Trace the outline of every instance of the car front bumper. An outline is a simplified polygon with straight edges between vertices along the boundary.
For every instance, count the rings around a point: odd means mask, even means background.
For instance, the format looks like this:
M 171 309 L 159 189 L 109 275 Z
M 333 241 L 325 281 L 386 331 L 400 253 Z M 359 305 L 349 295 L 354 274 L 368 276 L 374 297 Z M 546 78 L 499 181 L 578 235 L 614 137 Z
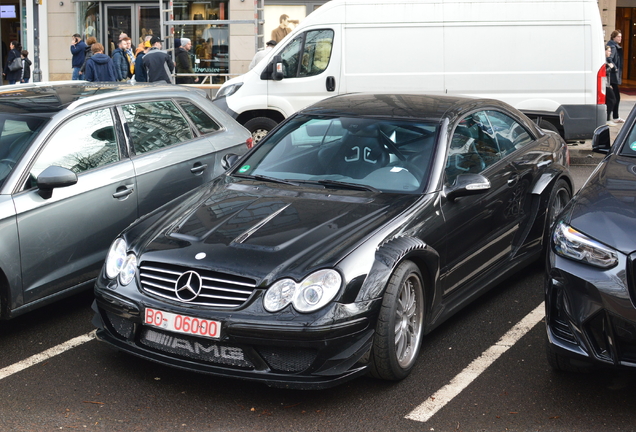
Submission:
M 560 355 L 570 358 L 573 363 L 592 364 L 616 367 L 636 367 L 636 294 L 635 287 L 636 253 L 628 256 L 619 253 L 619 264 L 611 269 L 601 269 L 567 259 L 550 252 L 546 286 L 546 321 L 548 342 Z
M 185 304 L 174 304 L 142 294 L 133 284 L 123 290 L 119 286 L 116 291 L 108 287 L 108 281 L 101 276 L 96 283 L 93 322 L 97 329 L 97 339 L 123 351 L 166 365 L 209 374 L 258 381 L 270 386 L 300 389 L 318 389 L 332 387 L 366 373 L 370 349 L 372 344 L 379 301 L 366 302 L 350 309 L 352 315 L 328 324 L 315 325 L 309 320 L 302 322 L 284 322 L 275 313 L 267 320 L 242 310 L 225 311 L 205 310 Z M 222 323 L 221 339 L 214 340 L 165 331 L 144 324 L 144 312 L 146 307 L 194 317 L 216 320 Z M 259 309 L 260 297 L 245 307 Z

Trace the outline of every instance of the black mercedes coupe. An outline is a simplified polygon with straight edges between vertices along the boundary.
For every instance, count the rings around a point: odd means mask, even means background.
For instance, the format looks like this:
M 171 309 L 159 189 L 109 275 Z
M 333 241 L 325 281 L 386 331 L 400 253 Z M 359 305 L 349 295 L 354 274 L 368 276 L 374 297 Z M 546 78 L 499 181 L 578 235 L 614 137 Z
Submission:
M 415 365 L 424 336 L 484 292 L 542 255 L 550 225 L 572 195 L 567 146 L 557 134 L 542 130 L 517 110 L 499 101 L 440 96 L 358 94 L 326 99 L 289 117 L 243 157 L 225 157 L 227 173 L 138 220 L 115 240 L 96 284 L 95 319 L 98 339 L 126 352 L 164 364 L 217 375 L 261 381 L 270 386 L 309 389 L 330 387 L 366 373 L 385 380 L 405 379 Z

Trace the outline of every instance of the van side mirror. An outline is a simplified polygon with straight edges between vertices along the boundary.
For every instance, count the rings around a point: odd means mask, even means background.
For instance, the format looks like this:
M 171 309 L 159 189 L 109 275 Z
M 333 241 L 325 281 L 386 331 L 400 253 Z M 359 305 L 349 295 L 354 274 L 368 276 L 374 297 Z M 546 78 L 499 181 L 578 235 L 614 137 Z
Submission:
M 274 55 L 272 62 L 273 68 L 271 76 L 272 80 L 278 81 L 282 80 L 284 76 L 283 72 L 283 68 L 282 57 L 279 55 L 275 56 Z
M 602 125 L 597 128 L 594 132 L 592 140 L 592 148 L 593 152 L 605 154 L 609 153 L 611 148 L 611 144 L 610 131 L 608 125 Z
M 66 187 L 76 184 L 78 180 L 76 173 L 68 169 L 57 166 L 50 166 L 40 173 L 37 179 L 38 194 L 45 199 L 51 198 L 53 189 L 55 188 Z

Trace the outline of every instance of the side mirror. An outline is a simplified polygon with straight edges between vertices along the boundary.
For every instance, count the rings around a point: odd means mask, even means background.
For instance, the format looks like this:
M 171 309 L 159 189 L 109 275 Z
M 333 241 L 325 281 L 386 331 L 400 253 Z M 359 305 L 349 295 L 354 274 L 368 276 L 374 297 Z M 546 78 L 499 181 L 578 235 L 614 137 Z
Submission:
M 47 199 L 51 198 L 53 189 L 57 188 L 70 186 L 76 184 L 78 180 L 76 173 L 68 169 L 57 166 L 51 166 L 47 168 L 38 176 L 37 181 L 38 193 L 42 198 Z
M 610 128 L 606 125 L 602 125 L 597 128 L 594 132 L 592 140 L 592 148 L 593 152 L 605 154 L 609 153 L 611 147 Z
M 223 155 L 221 162 L 221 166 L 224 170 L 228 170 L 229 169 L 240 159 L 240 156 L 235 154 L 230 153 Z
M 460 197 L 478 194 L 482 193 L 490 189 L 491 185 L 488 179 L 479 174 L 459 174 L 452 186 L 444 186 L 444 194 L 449 201 L 454 201 Z
M 282 80 L 284 76 L 283 72 L 283 68 L 282 57 L 279 55 L 273 57 L 272 62 L 273 68 L 271 76 L 272 80 L 278 81 Z

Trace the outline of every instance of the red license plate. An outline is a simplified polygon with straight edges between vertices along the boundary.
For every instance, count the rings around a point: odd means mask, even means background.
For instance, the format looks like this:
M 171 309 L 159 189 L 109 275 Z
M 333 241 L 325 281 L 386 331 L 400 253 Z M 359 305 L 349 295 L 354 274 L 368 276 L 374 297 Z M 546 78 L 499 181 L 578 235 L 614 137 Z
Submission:
M 221 322 L 192 317 L 154 309 L 150 308 L 146 308 L 145 313 L 145 324 L 173 332 L 215 339 L 219 339 L 221 335 Z

